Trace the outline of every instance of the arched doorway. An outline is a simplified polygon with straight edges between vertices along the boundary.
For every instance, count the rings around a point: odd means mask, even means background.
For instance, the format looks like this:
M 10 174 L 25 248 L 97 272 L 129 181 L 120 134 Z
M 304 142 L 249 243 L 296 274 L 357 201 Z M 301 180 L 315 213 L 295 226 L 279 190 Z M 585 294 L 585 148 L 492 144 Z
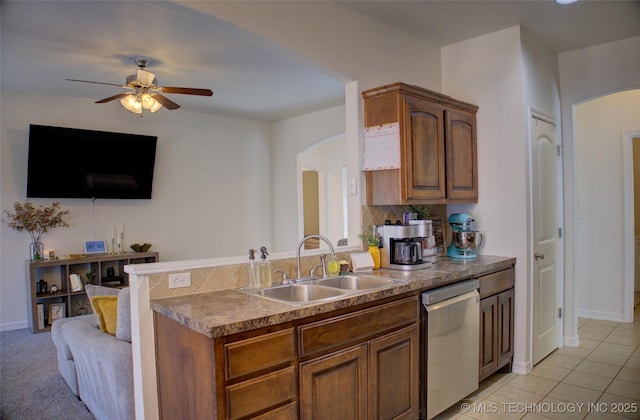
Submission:
M 575 201 L 576 215 L 575 250 L 576 308 L 578 317 L 627 322 L 633 321 L 633 295 L 628 292 L 633 290 L 633 276 L 628 267 L 633 265 L 633 220 L 630 226 L 624 213 L 631 211 L 625 195 L 625 157 L 629 158 L 623 134 L 627 130 L 640 129 L 640 88 L 601 96 L 574 105 Z

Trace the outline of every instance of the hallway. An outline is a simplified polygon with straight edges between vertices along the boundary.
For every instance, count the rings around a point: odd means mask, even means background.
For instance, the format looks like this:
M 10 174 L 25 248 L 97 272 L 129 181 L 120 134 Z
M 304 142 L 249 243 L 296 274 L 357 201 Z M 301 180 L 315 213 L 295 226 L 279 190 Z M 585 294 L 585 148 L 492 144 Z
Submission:
M 482 383 L 478 391 L 436 419 L 516 419 L 533 420 L 556 419 L 640 419 L 640 305 L 635 310 L 634 324 L 584 319 L 579 319 L 580 346 L 576 348 L 566 347 L 558 349 L 535 366 L 530 374 L 526 376 L 511 373 L 494 375 Z

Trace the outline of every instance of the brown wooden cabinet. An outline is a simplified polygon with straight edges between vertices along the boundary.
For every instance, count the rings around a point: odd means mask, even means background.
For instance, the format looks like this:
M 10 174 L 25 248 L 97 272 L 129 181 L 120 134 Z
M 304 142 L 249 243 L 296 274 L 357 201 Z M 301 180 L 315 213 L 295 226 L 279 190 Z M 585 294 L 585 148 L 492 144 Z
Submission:
M 362 344 L 301 364 L 300 369 L 300 419 L 366 419 L 368 406 L 367 383 L 367 346 Z
M 414 295 L 373 306 L 369 305 L 349 312 L 344 311 L 243 333 L 211 339 L 155 312 L 156 349 L 160 410 L 162 418 L 292 419 L 296 418 L 383 419 L 414 419 L 419 417 L 419 298 Z
M 480 277 L 480 368 L 479 379 L 482 380 L 504 367 L 510 369 L 513 360 L 514 308 L 514 268 L 505 270 Z
M 225 383 L 225 398 L 220 408 L 225 407 L 226 414 L 225 418 L 234 419 L 253 417 L 257 415 L 275 415 L 274 411 L 281 417 L 286 418 L 287 411 L 281 412 L 283 407 L 294 404 L 297 399 L 297 370 L 294 362 L 296 357 L 294 328 L 288 328 L 251 337 L 232 340 L 228 342 L 224 337 L 220 346 L 224 349 Z
M 300 365 L 300 397 L 301 419 L 337 418 L 342 419 L 413 419 L 418 418 L 419 408 L 418 394 L 419 388 L 419 339 L 417 324 L 360 345 L 336 352 Z
M 419 417 L 419 340 L 418 325 L 414 325 L 369 342 L 369 418 L 380 419 L 401 419 L 412 420 Z
M 395 83 L 362 92 L 365 109 L 365 127 L 397 122 L 400 126 L 400 142 L 401 168 L 366 172 L 368 205 L 419 204 L 433 204 L 478 201 L 478 186 L 476 114 L 478 107 L 426 89 L 401 83 Z
M 295 348 L 294 329 L 290 327 L 273 332 L 259 330 L 257 335 L 238 334 L 213 340 L 157 313 L 154 315 L 156 334 L 156 349 L 158 388 L 161 418 L 166 419 L 188 418 L 201 419 L 229 419 L 252 418 L 285 420 L 297 418 L 297 367 L 295 363 Z
M 382 419 L 414 419 L 419 417 L 419 343 L 418 322 L 419 312 L 417 296 L 408 298 L 301 326 L 299 330 L 301 357 L 312 356 L 309 361 L 301 363 L 300 396 L 301 418 Z M 341 348 L 350 344 L 357 344 L 345 350 Z M 325 354 L 333 349 L 341 350 Z M 382 337 L 375 336 L 387 332 Z

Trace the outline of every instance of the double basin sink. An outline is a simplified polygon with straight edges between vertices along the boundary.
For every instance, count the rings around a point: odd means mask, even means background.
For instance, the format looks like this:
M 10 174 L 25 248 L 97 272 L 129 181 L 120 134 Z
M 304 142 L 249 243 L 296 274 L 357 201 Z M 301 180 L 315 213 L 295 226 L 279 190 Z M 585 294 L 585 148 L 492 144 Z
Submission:
M 379 277 L 363 275 L 340 275 L 340 276 L 307 280 L 290 284 L 274 286 L 268 288 L 252 291 L 245 289 L 238 289 L 244 292 L 271 300 L 292 305 L 299 306 L 329 301 L 364 292 L 369 292 L 377 289 L 381 289 L 390 286 L 404 284 L 406 281 Z

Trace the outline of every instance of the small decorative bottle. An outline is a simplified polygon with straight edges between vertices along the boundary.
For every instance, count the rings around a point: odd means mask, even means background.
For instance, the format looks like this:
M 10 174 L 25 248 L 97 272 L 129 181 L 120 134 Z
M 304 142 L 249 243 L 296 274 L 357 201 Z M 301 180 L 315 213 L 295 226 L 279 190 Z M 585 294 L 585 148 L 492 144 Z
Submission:
M 368 251 L 370 254 L 373 260 L 374 266 L 373 264 L 373 269 L 379 269 L 380 267 L 380 250 L 378 245 L 368 245 Z
M 327 259 L 326 264 L 326 269 L 328 276 L 333 277 L 339 275 L 340 269 L 340 265 L 337 259 L 333 254 L 332 256 L 331 256 Z
M 271 266 L 270 261 L 267 260 L 267 255 L 269 255 L 267 248 L 263 246 L 260 249 L 261 254 L 260 261 L 257 263 L 258 267 L 258 275 L 260 283 L 260 288 L 266 288 L 271 287 L 272 283 L 272 279 Z
M 249 261 L 247 265 L 247 288 L 250 290 L 255 290 L 260 288 L 260 284 L 255 257 L 256 249 L 249 249 Z

